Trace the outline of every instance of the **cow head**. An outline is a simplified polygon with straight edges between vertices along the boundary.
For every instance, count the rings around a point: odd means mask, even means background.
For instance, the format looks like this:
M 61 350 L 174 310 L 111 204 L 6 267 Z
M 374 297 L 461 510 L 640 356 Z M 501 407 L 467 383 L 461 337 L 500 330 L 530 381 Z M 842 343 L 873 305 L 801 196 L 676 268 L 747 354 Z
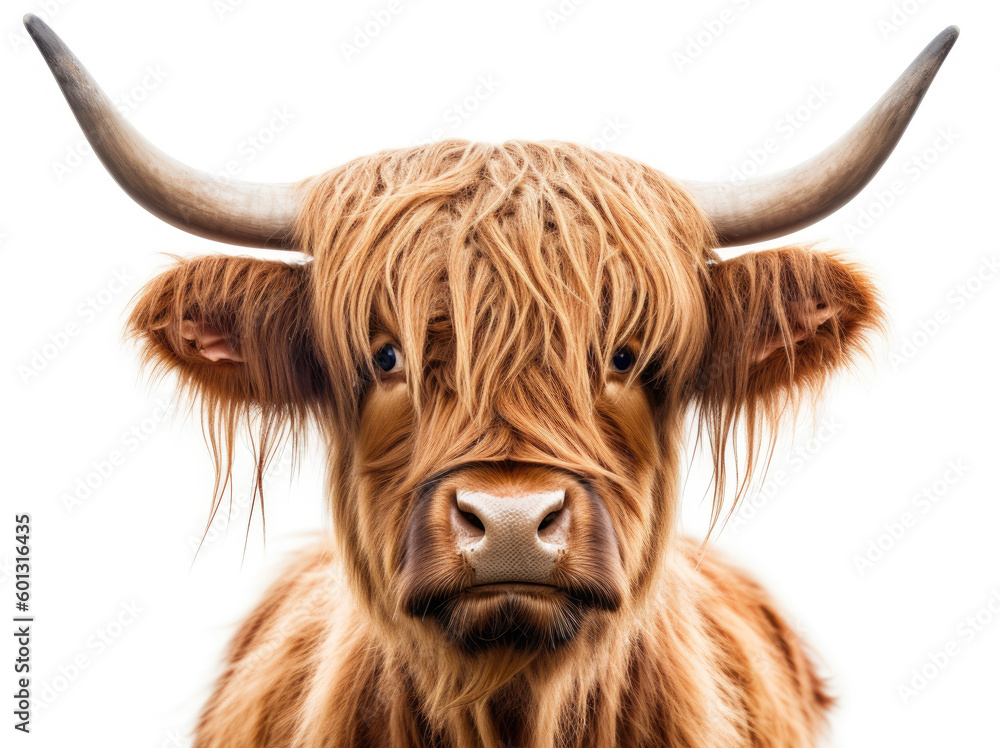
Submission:
M 738 185 L 683 184 L 631 159 L 564 143 L 482 144 L 452 141 L 377 153 L 296 185 L 223 184 L 170 159 L 131 130 L 51 29 L 35 18 L 28 25 L 100 158 L 127 191 L 155 214 L 188 231 L 234 243 L 299 249 L 309 261 L 291 263 L 218 256 L 182 260 L 145 288 L 129 320 L 149 362 L 176 372 L 183 386 L 201 399 L 211 435 L 228 442 L 241 422 L 254 422 L 262 461 L 277 438 L 313 422 L 324 435 L 330 452 L 329 493 L 337 539 L 357 598 L 378 625 L 409 628 L 411 642 L 445 641 L 451 657 L 493 657 L 498 668 L 518 669 L 518 657 L 548 657 L 583 638 L 592 643 L 614 634 L 616 622 L 642 608 L 669 568 L 685 416 L 695 412 L 711 444 L 717 475 L 716 517 L 720 513 L 727 442 L 739 427 L 746 438 L 744 475 L 751 472 L 766 425 L 864 349 L 864 335 L 881 324 L 876 296 L 865 273 L 836 255 L 801 247 L 765 250 L 721 261 L 715 248 L 782 235 L 829 214 L 861 189 L 893 148 L 957 34 L 944 31 L 846 137 L 808 163 L 778 176 Z M 441 656 L 442 647 L 417 646 L 415 656 Z

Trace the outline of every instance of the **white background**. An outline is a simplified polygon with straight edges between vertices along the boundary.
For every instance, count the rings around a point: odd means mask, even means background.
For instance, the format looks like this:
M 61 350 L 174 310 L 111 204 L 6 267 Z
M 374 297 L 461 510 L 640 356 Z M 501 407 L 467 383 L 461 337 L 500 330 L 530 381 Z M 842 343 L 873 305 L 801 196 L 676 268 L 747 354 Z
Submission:
M 846 249 L 879 277 L 892 326 L 888 339 L 875 343 L 874 362 L 838 379 L 818 409 L 816 437 L 808 420 L 777 446 L 769 481 L 722 534 L 717 544 L 765 582 L 822 657 L 839 700 L 828 739 L 831 746 L 1000 745 L 996 730 L 1000 618 L 984 606 L 1000 607 L 996 324 L 1000 316 L 1000 279 L 975 280 L 985 260 L 996 257 L 998 6 L 970 0 L 804 2 L 789 0 L 703 2 L 472 3 L 400 0 L 389 24 L 348 60 L 344 48 L 388 1 L 345 3 L 185 0 L 156 4 L 109 0 L 25 1 L 0 16 L 0 100 L 4 102 L 0 220 L 4 330 L 0 610 L 13 615 L 11 568 L 14 512 L 32 513 L 34 692 L 52 702 L 35 708 L 31 737 L 14 736 L 9 695 L 1 708 L 3 745 L 185 745 L 234 627 L 291 552 L 324 524 L 319 450 L 268 482 L 266 549 L 256 514 L 241 565 L 248 510 L 237 502 L 227 533 L 222 520 L 193 566 L 194 548 L 206 521 L 213 474 L 196 419 L 176 413 L 156 422 L 156 400 L 172 397 L 171 381 L 149 385 L 121 333 L 129 298 L 175 253 L 237 252 L 165 226 L 126 198 L 92 155 L 73 156 L 83 138 L 42 60 L 21 30 L 20 13 L 33 11 L 49 21 L 148 138 L 186 163 L 216 172 L 234 160 L 243 179 L 288 181 L 325 170 L 353 157 L 442 135 L 499 142 L 511 138 L 570 140 L 622 152 L 684 179 L 729 179 L 771 137 L 778 143 L 760 171 L 784 169 L 826 146 L 858 119 L 934 35 L 953 22 L 963 33 L 894 155 L 869 187 L 845 209 L 793 238 Z M 703 533 L 705 473 L 699 466 L 688 485 L 684 527 Z M 123 460 L 78 506 L 64 501 L 116 449 Z M 964 473 L 923 513 L 914 498 L 943 478 L 952 460 Z M 13 688 L 12 637 L 4 636 L 1 693 Z M 909 510 L 916 520 L 896 538 L 883 534 Z M 900 691 L 924 667 L 932 675 L 906 699 Z M 881 540 L 883 556 L 862 571 L 857 561 Z M 938 673 L 929 658 L 950 644 L 954 655 Z M 65 344 L 46 361 L 32 360 L 53 339 Z M 888 208 L 878 202 L 895 180 L 903 187 Z M 970 283 L 978 290 L 959 308 L 955 290 Z M 247 491 L 249 471 L 244 458 L 236 497 Z M 105 291 L 94 315 L 78 309 Z M 941 313 L 945 321 L 930 335 L 919 334 Z M 855 232 L 863 212 L 878 218 Z M 962 622 L 979 612 L 979 631 Z

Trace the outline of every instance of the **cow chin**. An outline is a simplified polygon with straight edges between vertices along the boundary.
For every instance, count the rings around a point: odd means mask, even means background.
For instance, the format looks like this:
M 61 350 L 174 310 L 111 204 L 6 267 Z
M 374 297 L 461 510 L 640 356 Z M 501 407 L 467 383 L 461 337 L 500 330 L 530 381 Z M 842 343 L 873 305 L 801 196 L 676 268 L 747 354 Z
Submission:
M 521 651 L 555 650 L 574 639 L 588 616 L 600 610 L 616 610 L 621 604 L 620 596 L 581 587 L 571 590 L 552 585 L 515 583 L 499 583 L 473 586 L 455 594 L 418 602 L 414 599 L 408 607 L 411 614 L 433 622 L 452 645 L 471 653 L 494 649 L 511 649 Z

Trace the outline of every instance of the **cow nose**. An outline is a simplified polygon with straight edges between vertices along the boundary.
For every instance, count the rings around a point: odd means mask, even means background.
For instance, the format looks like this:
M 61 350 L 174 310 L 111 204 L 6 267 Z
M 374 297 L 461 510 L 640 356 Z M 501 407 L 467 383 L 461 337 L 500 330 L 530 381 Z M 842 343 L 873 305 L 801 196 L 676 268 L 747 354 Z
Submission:
M 569 509 L 565 504 L 565 492 L 561 490 L 527 494 L 507 495 L 458 489 L 452 516 L 452 522 L 459 551 L 470 561 L 474 571 L 476 585 L 507 582 L 544 583 L 549 582 L 559 554 L 568 545 Z

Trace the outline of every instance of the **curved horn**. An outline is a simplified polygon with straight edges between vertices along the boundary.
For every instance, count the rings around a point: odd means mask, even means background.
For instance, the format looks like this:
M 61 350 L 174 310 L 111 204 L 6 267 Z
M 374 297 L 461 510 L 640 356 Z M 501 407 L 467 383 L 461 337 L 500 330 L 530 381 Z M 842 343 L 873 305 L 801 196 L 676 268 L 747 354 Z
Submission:
M 274 184 L 239 182 L 223 183 L 208 173 L 193 169 L 165 154 L 140 135 L 122 116 L 79 61 L 51 28 L 36 16 L 29 14 L 24 17 L 25 26 L 51 70 L 93 150 L 116 181 L 137 203 L 161 219 L 188 232 L 211 239 L 245 246 L 290 249 L 293 223 L 298 203 L 292 184 Z
M 942 31 L 917 57 L 886 93 L 845 136 L 814 158 L 778 174 L 738 183 L 682 182 L 713 221 L 721 246 L 745 244 L 785 235 L 822 219 L 848 202 L 868 183 L 885 161 L 901 137 L 937 72 L 958 36 L 959 28 L 952 26 Z

